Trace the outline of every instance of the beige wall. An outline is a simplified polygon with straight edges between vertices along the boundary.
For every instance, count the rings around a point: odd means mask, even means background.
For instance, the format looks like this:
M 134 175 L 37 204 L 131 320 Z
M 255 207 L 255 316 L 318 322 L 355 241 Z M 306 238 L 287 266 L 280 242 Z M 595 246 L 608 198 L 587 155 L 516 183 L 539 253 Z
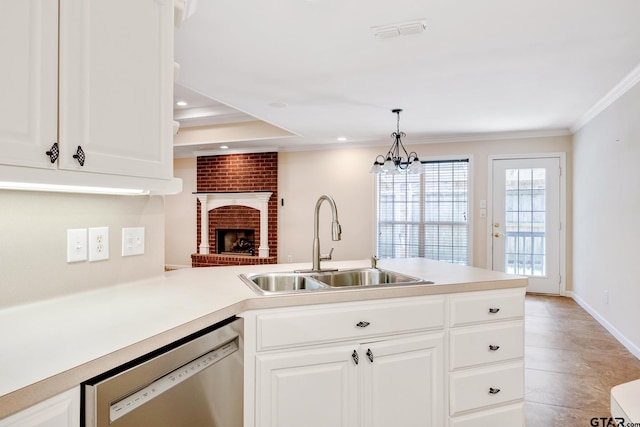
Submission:
M 162 274 L 164 263 L 164 204 L 162 196 L 108 196 L 9 191 L 0 191 L 0 307 L 4 307 L 102 287 Z M 66 229 L 84 228 L 109 226 L 110 259 L 105 261 L 66 263 Z M 145 227 L 145 255 L 122 258 L 121 253 L 121 227 Z
M 197 190 L 196 159 L 192 158 L 174 159 L 174 176 L 183 180 L 183 191 L 179 194 L 165 197 L 165 261 L 168 268 L 182 268 L 191 266 L 191 254 L 197 252 L 196 235 L 197 231 L 196 218 L 197 203 L 196 196 L 192 194 Z
M 640 158 L 640 85 L 637 85 L 576 133 L 574 137 L 575 168 L 574 173 L 574 297 L 580 301 L 628 347 L 640 358 L 640 279 L 638 273 L 638 264 L 640 249 L 640 224 L 638 212 L 640 212 L 640 168 L 637 163 Z
M 323 194 L 331 195 L 335 199 L 343 232 L 341 241 L 333 242 L 330 235 L 330 210 L 327 202 L 320 207 L 320 239 L 322 252 L 327 253 L 334 247 L 333 260 L 367 259 L 375 253 L 374 204 L 375 179 L 368 172 L 376 155 L 386 151 L 388 146 L 368 148 L 350 148 L 318 151 L 286 152 L 279 154 L 278 252 L 280 263 L 295 262 L 311 262 L 313 235 L 313 218 L 316 201 Z M 415 145 L 406 148 L 417 151 L 422 159 L 471 156 L 472 231 L 472 249 L 473 265 L 486 268 L 488 260 L 487 251 L 488 219 L 479 217 L 480 200 L 488 198 L 488 168 L 490 156 L 565 152 L 567 156 L 567 217 L 571 218 L 571 190 L 572 136 Z M 176 159 L 176 176 L 183 179 L 185 189 L 181 195 L 166 197 L 167 235 L 167 265 L 186 265 L 195 250 L 195 200 L 191 193 L 195 188 L 195 159 Z M 569 238 L 567 253 L 567 288 L 571 290 L 571 242 Z M 566 227 L 570 236 L 570 220 Z
M 375 183 L 374 178 L 368 171 L 376 155 L 386 151 L 387 147 L 304 152 L 281 153 L 279 157 L 279 193 L 285 204 L 279 206 L 279 262 L 287 262 L 290 255 L 294 262 L 310 262 L 313 236 L 313 213 L 317 198 L 323 194 L 332 195 L 336 201 L 343 230 L 342 241 L 332 242 L 330 238 L 330 218 L 328 206 L 321 206 L 320 240 L 323 254 L 335 246 L 334 259 L 340 260 L 368 258 L 375 253 L 374 224 L 374 199 Z M 489 156 L 557 152 L 567 152 L 567 169 L 571 168 L 571 136 L 554 137 L 416 145 L 406 147 L 416 151 L 422 159 L 471 156 L 471 172 L 473 247 L 473 266 L 487 267 L 487 218 L 479 218 L 479 201 L 488 199 L 488 168 Z M 570 208 L 570 190 L 568 204 Z

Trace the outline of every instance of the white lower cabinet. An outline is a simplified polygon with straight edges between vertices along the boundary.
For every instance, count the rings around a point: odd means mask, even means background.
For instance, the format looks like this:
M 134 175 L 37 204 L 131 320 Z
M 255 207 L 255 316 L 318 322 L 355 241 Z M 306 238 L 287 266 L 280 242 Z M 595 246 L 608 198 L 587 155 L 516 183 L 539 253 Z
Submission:
M 245 378 L 255 378 L 255 383 L 247 382 L 248 391 L 245 395 L 245 427 L 384 427 L 395 425 L 406 427 L 441 427 L 446 416 L 443 403 L 444 377 L 444 297 L 439 296 L 313 306 L 245 313 L 245 325 L 256 325 L 255 329 L 247 329 L 245 336 Z
M 359 344 L 355 343 L 256 356 L 257 399 L 256 404 L 256 426 L 268 427 L 348 427 L 352 426 L 383 427 L 394 425 L 406 427 L 438 427 L 442 425 L 442 351 L 443 333 L 435 333 Z
M 417 336 L 394 339 L 361 345 L 358 353 L 366 355 L 361 371 L 362 377 L 362 426 L 373 427 L 401 426 L 406 427 L 437 427 L 443 425 L 443 400 L 442 396 L 443 384 L 442 353 L 443 333 L 430 333 Z
M 306 306 L 245 312 L 245 427 L 472 427 L 524 427 L 524 288 L 514 289 Z
M 22 411 L 0 420 L 0 427 L 80 427 L 80 388 L 79 386 L 30 407 Z
M 449 403 L 450 427 L 490 426 L 495 427 L 524 427 L 524 289 L 512 289 L 510 290 L 480 292 L 452 295 L 449 300 L 449 357 Z
M 475 413 L 465 416 L 456 417 L 452 419 L 450 427 L 504 427 L 523 426 L 523 402 Z
M 326 348 L 302 350 L 275 354 L 257 355 L 256 360 L 256 426 L 291 427 L 316 427 L 334 426 L 338 427 L 357 426 L 357 406 L 358 376 L 357 367 L 351 360 L 352 345 L 344 345 Z

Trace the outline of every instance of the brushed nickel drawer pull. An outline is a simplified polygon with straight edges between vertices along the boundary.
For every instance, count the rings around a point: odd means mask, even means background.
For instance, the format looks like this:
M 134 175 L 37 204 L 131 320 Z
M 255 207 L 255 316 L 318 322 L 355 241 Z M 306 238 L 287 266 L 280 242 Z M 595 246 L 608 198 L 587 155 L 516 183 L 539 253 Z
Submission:
M 489 308 L 489 313 L 494 314 L 499 312 L 501 310 L 498 308 Z
M 370 323 L 365 321 L 361 321 L 356 324 L 357 327 L 364 328 L 370 325 Z
M 500 347 L 501 346 L 495 345 L 489 345 L 489 350 L 492 351 L 497 351 Z
M 501 389 L 497 388 L 490 387 L 489 390 L 489 394 L 493 394 L 494 395 L 499 393 Z

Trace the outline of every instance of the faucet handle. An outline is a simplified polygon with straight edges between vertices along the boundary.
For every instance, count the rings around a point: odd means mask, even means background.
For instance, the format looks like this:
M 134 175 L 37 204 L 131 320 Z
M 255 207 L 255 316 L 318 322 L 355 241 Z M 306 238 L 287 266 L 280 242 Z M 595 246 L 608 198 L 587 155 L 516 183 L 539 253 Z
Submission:
M 377 264 L 378 258 L 376 255 L 372 255 L 371 260 L 371 268 L 377 268 Z
M 334 250 L 334 248 L 332 247 L 329 254 L 321 254 L 320 256 L 320 260 L 331 260 L 332 258 L 332 254 Z

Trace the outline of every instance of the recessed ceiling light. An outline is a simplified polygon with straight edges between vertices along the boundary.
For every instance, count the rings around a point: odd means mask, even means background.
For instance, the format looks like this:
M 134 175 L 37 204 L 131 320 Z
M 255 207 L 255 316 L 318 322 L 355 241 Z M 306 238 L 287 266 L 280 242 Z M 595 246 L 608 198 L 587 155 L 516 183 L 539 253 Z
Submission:
M 175 105 L 180 106 L 186 106 L 189 104 L 185 101 L 179 101 L 175 103 L 177 104 Z
M 341 137 L 337 137 L 337 141 L 341 141 L 342 142 L 347 141 L 347 138 L 343 136 L 339 136 Z
M 225 150 L 229 148 L 227 145 L 222 145 L 218 148 Z

